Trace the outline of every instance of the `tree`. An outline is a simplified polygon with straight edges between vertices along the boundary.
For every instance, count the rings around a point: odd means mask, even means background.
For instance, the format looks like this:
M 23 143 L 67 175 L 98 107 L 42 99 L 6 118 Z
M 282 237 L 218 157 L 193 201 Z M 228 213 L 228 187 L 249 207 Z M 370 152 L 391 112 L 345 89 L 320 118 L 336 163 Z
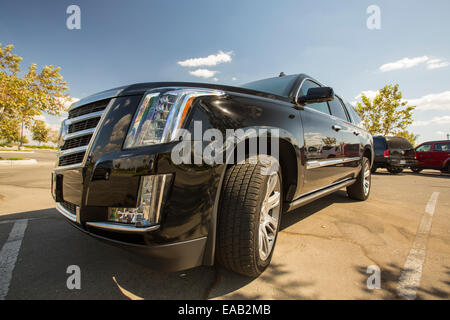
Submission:
M 36 120 L 34 124 L 31 128 L 33 140 L 38 141 L 40 144 L 48 141 L 49 130 L 46 125 L 44 121 L 40 120 Z
M 406 139 L 410 142 L 412 146 L 415 146 L 416 144 L 416 140 L 418 139 L 419 135 L 416 135 L 413 133 L 405 130 L 405 131 L 400 132 L 396 134 L 396 136 L 401 137 Z
M 12 52 L 14 45 L 8 45 L 3 48 L 0 42 L 0 132 L 3 138 L 9 137 L 15 133 L 12 130 L 19 124 L 23 122 L 26 128 L 30 128 L 33 122 L 33 118 L 43 112 L 53 115 L 58 115 L 65 110 L 65 105 L 70 101 L 67 92 L 68 88 L 66 83 L 60 73 L 60 68 L 49 65 L 45 66 L 38 72 L 36 64 L 29 66 L 27 71 L 21 78 L 19 75 L 22 58 Z
M 48 137 L 48 141 L 56 144 L 58 143 L 59 133 L 57 130 L 53 129 L 49 129 Z
M 367 130 L 373 135 L 395 135 L 406 130 L 407 127 L 413 122 L 412 115 L 415 106 L 409 106 L 407 101 L 402 100 L 402 94 L 399 90 L 399 84 L 394 85 L 387 85 L 383 88 L 379 90 L 375 98 L 371 100 L 364 94 L 362 94 L 362 103 L 357 102 L 356 109 L 362 119 Z

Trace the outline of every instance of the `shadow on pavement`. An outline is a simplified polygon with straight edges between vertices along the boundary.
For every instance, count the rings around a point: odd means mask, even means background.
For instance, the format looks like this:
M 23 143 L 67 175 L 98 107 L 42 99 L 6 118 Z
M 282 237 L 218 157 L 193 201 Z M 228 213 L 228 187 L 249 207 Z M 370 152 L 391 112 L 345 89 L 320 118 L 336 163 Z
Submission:
M 403 268 L 395 264 L 390 264 L 384 267 L 381 267 L 381 289 L 383 293 L 381 298 L 384 299 L 404 299 L 398 295 L 397 291 L 397 287 L 399 283 L 399 278 L 401 274 Z M 440 280 L 440 282 L 448 287 L 448 291 L 443 291 L 441 288 L 433 287 L 429 289 L 418 288 L 416 292 L 417 292 L 417 300 L 426 299 L 430 299 L 430 295 L 432 299 L 450 299 L 450 268 L 445 266 L 446 270 L 445 273 L 448 279 L 444 280 Z M 356 266 L 355 270 L 362 274 L 366 279 L 368 276 L 367 272 L 367 267 L 363 266 Z M 372 290 L 368 289 L 366 283 L 363 283 L 361 287 L 365 292 L 372 292 Z M 411 270 L 404 270 L 407 271 L 413 271 Z
M 280 230 L 281 231 L 287 228 L 292 225 L 297 223 L 307 218 L 315 213 L 320 211 L 333 204 L 338 203 L 350 203 L 355 201 L 348 198 L 347 194 L 345 190 L 339 190 L 339 191 L 317 200 L 299 208 L 293 211 L 287 213 L 283 215 L 281 223 Z
M 249 278 L 238 275 L 219 267 L 200 267 L 184 271 L 169 273 L 150 269 L 140 262 L 142 258 L 88 236 L 74 228 L 52 208 L 47 209 L 0 216 L 0 222 L 3 226 L 8 225 L 10 230 L 15 220 L 28 219 L 28 224 L 15 268 L 7 299 L 174 299 L 205 299 L 219 297 L 233 292 L 257 279 L 263 283 L 269 283 L 275 295 L 286 298 L 299 299 L 304 298 L 293 289 L 311 285 L 294 280 L 287 283 L 277 284 L 277 277 L 288 273 L 283 266 L 274 264 L 259 278 Z M 81 290 L 69 290 L 66 285 L 67 279 L 70 275 L 66 273 L 69 265 L 78 265 L 81 271 Z M 259 294 L 250 294 L 234 293 L 228 297 L 234 299 L 257 299 Z

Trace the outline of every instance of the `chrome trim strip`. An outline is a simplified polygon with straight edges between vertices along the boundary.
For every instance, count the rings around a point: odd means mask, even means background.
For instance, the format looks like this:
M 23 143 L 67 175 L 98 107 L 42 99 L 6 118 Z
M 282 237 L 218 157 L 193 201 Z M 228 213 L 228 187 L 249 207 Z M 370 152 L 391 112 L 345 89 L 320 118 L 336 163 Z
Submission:
M 112 98 L 105 109 L 102 111 L 103 113 L 95 129 L 94 133 L 93 133 L 88 145 L 82 162 L 81 161 L 81 166 L 83 166 L 84 167 L 87 161 L 88 156 L 99 131 L 102 126 L 104 121 L 110 110 L 112 105 L 116 102 L 116 98 Z
M 85 135 L 87 135 L 93 133 L 95 130 L 95 128 L 89 128 L 91 129 L 87 129 L 83 130 L 68 134 L 64 137 L 64 141 L 75 138 Z
M 59 166 L 54 169 L 60 171 L 60 170 L 80 168 L 85 166 L 87 159 L 89 153 L 91 149 L 99 130 L 103 123 L 105 118 L 109 112 L 111 107 L 116 100 L 116 98 L 112 98 L 105 109 L 101 111 L 88 114 L 75 118 L 70 119 L 73 124 L 73 120 L 77 120 L 83 117 L 84 118 L 79 121 L 88 119 L 92 117 L 101 116 L 101 117 L 93 133 L 88 145 L 78 148 L 83 148 L 82 150 L 74 151 L 74 153 L 81 151 L 85 151 L 84 157 L 82 162 L 71 165 L 65 166 Z M 73 149 L 68 149 L 66 154 L 70 154 Z M 59 160 L 60 153 L 57 153 L 58 157 L 58 164 Z
M 55 171 L 69 170 L 81 168 L 81 163 L 77 163 L 75 164 L 70 165 L 55 167 L 54 170 Z M 59 163 L 59 158 L 58 161 Z
M 86 114 L 82 115 L 81 116 L 65 120 L 66 125 L 68 126 L 75 123 L 85 120 L 91 119 L 92 118 L 101 117 L 104 113 L 106 109 L 101 111 Z
M 107 230 L 123 232 L 136 233 L 144 233 L 150 231 L 158 230 L 160 227 L 160 225 L 155 225 L 147 227 L 137 227 L 133 225 L 129 225 L 121 224 L 110 222 L 86 222 L 87 225 L 90 226 L 98 228 Z
M 328 166 L 346 163 L 356 161 L 358 161 L 362 158 L 358 157 L 354 157 L 350 158 L 344 158 L 340 159 L 324 160 L 320 161 L 316 160 L 308 161 L 306 164 L 306 169 L 311 169 Z
M 160 196 L 158 200 L 158 206 L 156 211 L 155 220 L 157 222 L 159 222 L 160 213 L 163 197 L 164 192 L 166 187 L 166 182 L 167 174 L 164 174 L 162 180 L 162 182 L 160 188 L 163 190 L 160 190 Z
M 58 157 L 61 156 L 63 156 L 75 153 L 82 152 L 86 150 L 88 146 L 86 145 L 84 146 L 78 147 L 65 150 L 62 150 L 57 152 Z
M 286 203 L 284 207 L 284 212 L 288 212 L 296 209 L 300 207 L 316 200 L 322 197 L 332 193 L 344 187 L 346 187 L 356 182 L 356 179 L 350 179 L 352 178 L 337 182 L 327 186 L 320 189 L 315 190 L 303 195 L 290 203 Z
M 65 217 L 74 222 L 77 222 L 77 217 L 66 209 L 58 202 L 57 204 L 56 202 L 56 210 Z

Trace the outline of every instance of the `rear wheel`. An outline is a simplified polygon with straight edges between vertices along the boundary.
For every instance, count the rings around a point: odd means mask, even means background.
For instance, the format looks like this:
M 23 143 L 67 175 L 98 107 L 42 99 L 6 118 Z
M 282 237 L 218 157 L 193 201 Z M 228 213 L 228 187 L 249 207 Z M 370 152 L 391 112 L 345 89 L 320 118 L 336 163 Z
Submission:
M 351 199 L 363 201 L 366 200 L 369 196 L 371 188 L 371 170 L 368 158 L 364 157 L 362 160 L 362 168 L 359 174 L 355 183 L 347 188 L 347 194 Z
M 411 167 L 410 169 L 415 173 L 420 173 L 423 169 L 415 167 Z
M 399 173 L 403 172 L 403 168 L 392 167 L 388 167 L 387 170 L 392 174 L 399 174 Z
M 218 262 L 231 271 L 247 276 L 259 276 L 269 264 L 273 253 L 281 220 L 282 204 L 282 184 L 280 166 L 274 158 L 268 157 L 272 164 L 264 164 L 260 162 L 253 164 L 248 160 L 243 164 L 237 164 L 228 168 L 224 178 L 224 184 L 222 189 L 218 219 L 218 228 L 217 251 L 216 255 Z

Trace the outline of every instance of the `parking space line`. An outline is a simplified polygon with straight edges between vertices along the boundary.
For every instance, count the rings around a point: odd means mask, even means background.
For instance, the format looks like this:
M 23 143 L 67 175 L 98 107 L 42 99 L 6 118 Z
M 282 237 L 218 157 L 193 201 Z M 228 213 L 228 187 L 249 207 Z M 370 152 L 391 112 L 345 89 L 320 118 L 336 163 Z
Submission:
M 417 289 L 419 288 L 422 274 L 423 265 L 425 261 L 428 238 L 432 224 L 432 219 L 434 214 L 439 192 L 433 192 L 426 206 L 424 215 L 423 215 L 419 226 L 412 246 L 405 263 L 399 279 L 399 284 L 397 288 L 397 292 L 400 297 L 410 300 L 415 300 L 417 293 Z
M 15 222 L 7 240 L 0 252 L 0 300 L 4 300 L 9 290 L 10 283 L 12 278 L 12 274 L 15 266 L 22 242 L 25 231 L 27 227 L 28 221 L 27 219 L 23 219 Z

